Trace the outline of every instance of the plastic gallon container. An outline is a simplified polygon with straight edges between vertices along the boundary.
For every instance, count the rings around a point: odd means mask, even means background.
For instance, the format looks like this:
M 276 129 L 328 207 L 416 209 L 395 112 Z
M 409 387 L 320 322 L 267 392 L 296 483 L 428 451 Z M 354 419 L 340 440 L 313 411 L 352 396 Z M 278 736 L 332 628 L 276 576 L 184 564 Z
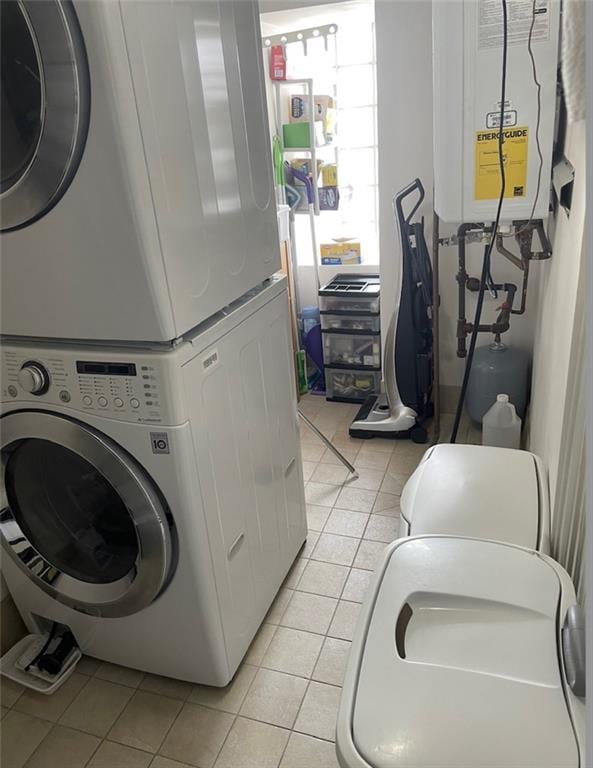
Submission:
M 474 424 L 481 424 L 483 417 L 495 400 L 497 393 L 506 392 L 521 418 L 525 418 L 529 383 L 530 356 L 526 351 L 508 346 L 498 342 L 476 348 L 466 395 L 466 409 Z
M 510 402 L 508 394 L 498 394 L 495 402 L 482 418 L 482 445 L 509 448 L 520 449 L 521 431 L 521 418 L 517 415 L 514 405 Z

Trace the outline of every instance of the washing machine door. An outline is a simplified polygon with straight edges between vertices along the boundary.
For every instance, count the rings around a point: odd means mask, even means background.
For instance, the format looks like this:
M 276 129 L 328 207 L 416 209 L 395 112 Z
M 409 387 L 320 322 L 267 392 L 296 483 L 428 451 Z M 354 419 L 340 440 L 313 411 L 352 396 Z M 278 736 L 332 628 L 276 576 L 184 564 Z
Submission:
M 106 617 L 119 617 L 133 614 L 152 603 L 166 585 L 172 574 L 174 561 L 173 526 L 165 504 L 155 485 L 141 467 L 117 445 L 103 435 L 80 423 L 58 415 L 35 411 L 9 413 L 2 418 L 0 536 L 5 550 L 23 571 L 39 586 L 58 601 L 88 614 Z
M 0 4 L 1 22 L 1 106 L 0 231 L 8 231 L 24 227 L 40 218 L 54 206 L 66 191 L 79 165 L 87 136 L 90 110 L 90 83 L 87 59 L 83 39 L 72 3 L 56 0 L 3 0 Z

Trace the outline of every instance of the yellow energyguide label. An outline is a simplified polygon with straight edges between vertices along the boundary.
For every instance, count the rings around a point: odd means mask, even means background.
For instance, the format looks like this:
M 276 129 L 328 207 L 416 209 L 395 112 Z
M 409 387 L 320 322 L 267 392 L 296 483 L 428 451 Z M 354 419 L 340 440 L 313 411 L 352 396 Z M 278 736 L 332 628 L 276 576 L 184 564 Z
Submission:
M 495 129 L 476 131 L 475 146 L 475 200 L 487 200 L 499 198 L 501 181 L 498 144 L 499 140 L 499 131 Z M 528 126 L 515 126 L 503 129 L 503 156 L 505 172 L 505 198 L 523 198 L 526 194 L 528 151 Z

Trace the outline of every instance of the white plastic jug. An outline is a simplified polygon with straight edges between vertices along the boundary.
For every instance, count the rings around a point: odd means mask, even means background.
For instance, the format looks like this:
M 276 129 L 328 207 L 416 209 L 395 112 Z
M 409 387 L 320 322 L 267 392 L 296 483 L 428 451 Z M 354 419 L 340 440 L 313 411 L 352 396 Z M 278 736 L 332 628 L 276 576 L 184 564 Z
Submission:
M 484 415 L 482 423 L 482 444 L 488 446 L 511 448 L 519 449 L 521 437 L 521 418 L 517 415 L 514 405 L 510 403 L 508 394 L 498 394 L 496 401 Z

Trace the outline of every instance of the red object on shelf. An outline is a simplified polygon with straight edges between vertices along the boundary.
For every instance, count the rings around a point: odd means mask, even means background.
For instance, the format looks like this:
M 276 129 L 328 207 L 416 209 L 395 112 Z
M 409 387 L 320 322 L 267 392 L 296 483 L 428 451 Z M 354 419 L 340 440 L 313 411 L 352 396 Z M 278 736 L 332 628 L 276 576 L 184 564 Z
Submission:
M 273 80 L 286 80 L 286 59 L 284 53 L 284 46 L 280 45 L 275 45 L 270 48 L 270 78 Z

